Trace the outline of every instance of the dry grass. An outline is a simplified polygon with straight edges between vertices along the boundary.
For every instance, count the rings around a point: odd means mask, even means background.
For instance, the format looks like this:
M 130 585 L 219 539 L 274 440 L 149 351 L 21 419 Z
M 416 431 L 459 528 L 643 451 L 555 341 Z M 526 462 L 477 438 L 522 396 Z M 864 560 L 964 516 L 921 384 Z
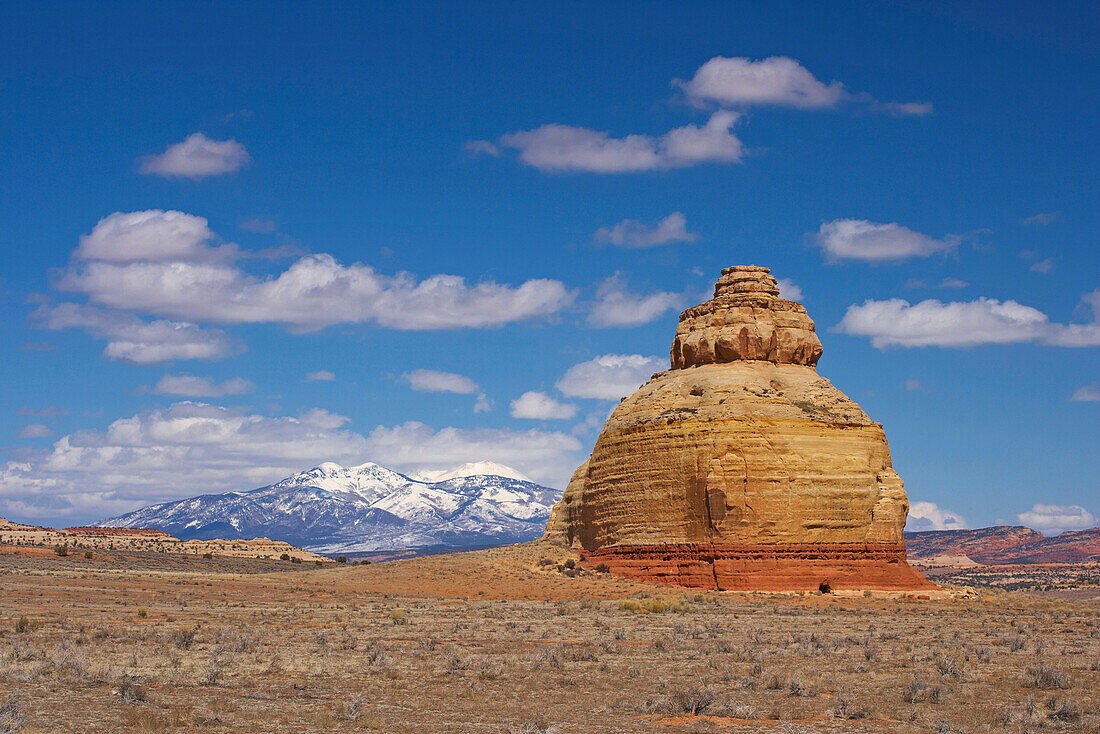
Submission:
M 595 574 L 567 576 L 560 558 L 540 565 L 543 556 L 564 551 L 529 545 L 519 549 L 361 566 L 334 563 L 323 568 L 274 562 L 268 567 L 211 563 L 160 568 L 149 558 L 121 566 L 50 554 L 28 563 L 0 553 L 0 731 L 491 732 L 730 732 L 1095 731 L 1100 729 L 1100 619 L 1096 603 L 1001 592 L 955 602 L 738 594 L 684 594 Z

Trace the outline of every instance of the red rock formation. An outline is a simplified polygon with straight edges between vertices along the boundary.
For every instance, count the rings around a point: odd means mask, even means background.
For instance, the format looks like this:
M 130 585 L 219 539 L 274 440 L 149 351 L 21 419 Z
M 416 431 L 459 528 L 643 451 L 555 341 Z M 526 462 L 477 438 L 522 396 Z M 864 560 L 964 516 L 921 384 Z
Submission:
M 671 351 L 672 369 L 659 374 L 618 405 L 603 428 L 590 459 L 577 470 L 548 522 L 547 537 L 580 550 L 590 561 L 629 577 L 701 588 L 778 590 L 861 589 L 908 590 L 936 588 L 906 564 L 902 535 L 908 504 L 899 476 L 893 471 L 883 428 L 815 371 L 822 348 L 803 306 L 778 297 L 778 285 L 767 269 L 741 266 L 724 270 L 712 300 L 683 312 Z
M 989 565 L 1022 565 L 1056 563 L 1080 563 L 1100 560 L 1100 528 L 1067 532 L 1049 538 L 1034 530 L 1020 526 L 998 526 L 971 530 L 922 531 L 905 534 L 909 557 L 916 559 L 943 556 L 966 556 L 977 563 Z

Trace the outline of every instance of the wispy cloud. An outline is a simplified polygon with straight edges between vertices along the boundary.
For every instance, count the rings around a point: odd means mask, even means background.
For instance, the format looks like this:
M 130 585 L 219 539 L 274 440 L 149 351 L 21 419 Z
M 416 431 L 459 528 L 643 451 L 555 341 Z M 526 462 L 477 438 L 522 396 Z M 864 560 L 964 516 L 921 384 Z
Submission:
M 504 147 L 518 150 L 520 161 L 546 172 L 628 173 L 686 167 L 707 163 L 738 163 L 744 155 L 742 143 L 730 130 L 741 116 L 734 111 L 717 111 L 704 126 L 688 125 L 674 129 L 657 137 L 637 133 L 616 139 L 606 132 L 558 124 L 548 124 L 531 130 L 507 134 L 501 137 L 500 144 Z
M 927 102 L 880 102 L 867 93 L 850 94 L 839 81 L 821 82 L 794 58 L 778 56 L 755 60 L 745 57 L 727 57 L 717 56 L 705 62 L 688 81 L 674 80 L 674 84 L 682 89 L 690 102 L 698 106 L 716 105 L 730 107 L 743 107 L 769 105 L 809 109 L 832 108 L 843 102 L 863 103 L 871 109 L 897 115 L 926 115 L 932 113 L 932 104 Z
M 334 373 L 328 370 L 318 370 L 307 374 L 305 378 L 305 382 L 313 382 L 322 381 L 324 382 L 336 380 Z
M 1100 401 L 1100 383 L 1095 382 L 1088 385 L 1083 386 L 1077 389 L 1072 395 L 1071 400 L 1077 402 L 1096 402 Z
M 478 391 L 479 387 L 476 382 L 460 374 L 424 369 L 418 369 L 403 374 L 401 379 L 407 383 L 413 390 L 431 392 L 443 392 L 461 394 L 471 394 Z
M 691 242 L 698 239 L 698 235 L 687 231 L 686 217 L 680 212 L 674 212 L 655 224 L 649 224 L 630 219 L 626 219 L 610 227 L 603 227 L 597 230 L 594 236 L 595 241 L 632 249 L 644 249 L 675 242 Z
M 1060 220 L 1061 216 L 1060 212 L 1054 211 L 1049 212 L 1044 212 L 1021 219 L 1020 223 L 1024 225 L 1047 226 Z
M 145 321 L 130 313 L 73 303 L 41 306 L 31 314 L 31 323 L 37 327 L 53 330 L 76 328 L 85 330 L 94 337 L 108 340 L 103 354 L 110 360 L 140 365 L 154 365 L 169 361 L 197 359 L 212 361 L 222 360 L 244 351 L 244 346 L 239 340 L 219 329 L 202 328 L 192 323 L 163 320 Z
M 595 300 L 591 306 L 588 317 L 589 324 L 597 328 L 626 327 L 637 326 L 651 322 L 667 311 L 681 307 L 686 300 L 683 293 L 658 292 L 643 294 L 631 292 L 625 278 L 620 274 L 615 274 L 607 279 L 598 287 Z
M 948 236 L 942 240 L 938 240 L 895 223 L 884 224 L 854 219 L 841 219 L 823 223 L 813 239 L 814 243 L 822 249 L 828 260 L 851 259 L 874 263 L 900 262 L 916 257 L 927 257 L 937 253 L 949 252 L 958 246 L 960 239 L 956 236 Z
M 141 172 L 166 177 L 183 177 L 198 180 L 211 176 L 221 175 L 235 171 L 247 164 L 251 159 L 244 146 L 232 139 L 221 141 L 212 140 L 200 132 L 196 132 L 181 142 L 168 146 L 163 154 L 146 157 L 141 163 Z
M 39 423 L 31 423 L 22 427 L 16 434 L 17 438 L 26 439 L 32 439 L 49 438 L 55 435 L 53 430 L 49 426 Z
M 157 394 L 187 397 L 220 397 L 230 395 L 240 395 L 250 393 L 255 390 L 255 385 L 249 380 L 238 377 L 229 379 L 219 384 L 208 378 L 186 375 L 167 375 L 161 377 L 151 391 Z

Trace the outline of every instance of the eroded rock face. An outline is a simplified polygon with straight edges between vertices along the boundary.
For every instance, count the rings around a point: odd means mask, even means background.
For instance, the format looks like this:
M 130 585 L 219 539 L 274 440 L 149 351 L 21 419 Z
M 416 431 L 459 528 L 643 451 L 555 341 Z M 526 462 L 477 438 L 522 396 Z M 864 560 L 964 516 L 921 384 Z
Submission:
M 618 405 L 604 426 L 589 460 L 577 469 L 548 523 L 547 538 L 568 544 L 623 575 L 680 585 L 722 589 L 815 590 L 821 588 L 918 589 L 932 586 L 906 564 L 902 533 L 909 505 L 900 478 L 893 469 L 883 428 L 814 369 L 822 350 L 811 320 L 801 305 L 778 297 L 777 283 L 766 268 L 740 266 L 724 270 L 712 300 L 683 312 L 671 352 L 672 369 L 658 374 Z

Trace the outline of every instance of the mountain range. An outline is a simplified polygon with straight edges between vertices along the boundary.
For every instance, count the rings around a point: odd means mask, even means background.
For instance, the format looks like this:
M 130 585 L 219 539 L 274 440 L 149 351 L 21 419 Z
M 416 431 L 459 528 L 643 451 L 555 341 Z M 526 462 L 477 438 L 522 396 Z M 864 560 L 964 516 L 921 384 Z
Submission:
M 156 528 L 182 539 L 228 539 L 264 537 L 283 541 L 326 555 L 398 550 L 459 549 L 509 544 L 541 537 L 553 505 L 561 491 L 536 484 L 514 469 L 490 462 L 468 463 L 449 471 L 420 471 L 409 476 L 370 462 L 348 468 L 328 462 L 257 489 L 205 495 L 153 505 L 99 523 L 99 527 Z

